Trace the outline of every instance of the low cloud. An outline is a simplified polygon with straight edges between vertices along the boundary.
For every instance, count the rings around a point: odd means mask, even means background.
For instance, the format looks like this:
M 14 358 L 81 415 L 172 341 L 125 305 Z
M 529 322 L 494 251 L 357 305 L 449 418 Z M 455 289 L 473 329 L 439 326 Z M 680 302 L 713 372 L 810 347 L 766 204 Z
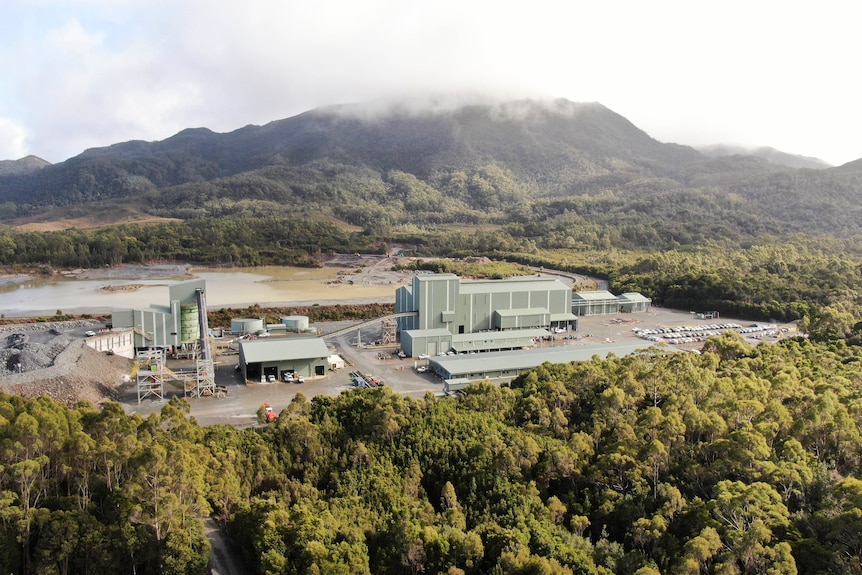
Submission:
M 0 159 L 19 159 L 27 155 L 26 134 L 24 128 L 5 118 L 0 118 Z
M 822 156 L 833 162 L 852 160 L 861 121 L 856 109 L 860 91 L 851 73 L 855 20 L 842 10 L 790 8 L 780 13 L 739 2 L 747 17 L 740 22 L 738 9 L 708 12 L 697 4 L 659 5 L 630 1 L 619 3 L 564 3 L 542 0 L 525 7 L 487 1 L 416 3 L 387 0 L 306 2 L 206 0 L 6 0 L 0 27 L 0 54 L 6 55 L 0 86 L 0 115 L 25 128 L 27 151 L 56 163 L 88 148 L 134 139 L 161 140 L 187 127 L 205 127 L 221 132 L 289 117 L 320 107 L 375 101 L 361 111 L 351 106 L 350 112 L 368 117 L 395 110 L 408 114 L 450 110 L 464 104 L 539 98 L 552 107 L 557 97 L 577 102 L 597 102 L 624 116 L 658 140 L 692 144 L 726 141 L 749 145 L 770 145 L 786 151 Z M 800 44 L 797 29 L 830 32 Z M 740 42 L 727 44 L 726 29 L 744 32 Z M 501 115 L 527 112 L 518 106 L 496 110 Z

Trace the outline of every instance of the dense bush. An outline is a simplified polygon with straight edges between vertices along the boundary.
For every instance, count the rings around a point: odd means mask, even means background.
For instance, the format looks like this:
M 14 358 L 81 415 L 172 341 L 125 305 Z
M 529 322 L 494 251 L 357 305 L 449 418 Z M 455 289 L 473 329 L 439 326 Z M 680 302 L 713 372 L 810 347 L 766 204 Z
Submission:
M 862 501 L 862 386 L 859 349 L 836 340 L 820 343 L 798 338 L 752 348 L 733 333 L 710 339 L 701 354 L 664 354 L 659 348 L 629 357 L 538 367 L 503 387 L 476 383 L 460 398 L 407 399 L 382 388 L 312 398 L 297 396 L 272 425 L 257 429 L 201 428 L 188 419 L 186 403 L 173 401 L 148 419 L 127 415 L 113 402 L 97 410 L 84 404 L 70 410 L 49 400 L 0 396 L 0 513 L 0 565 L 8 573 L 77 572 L 199 573 L 209 551 L 200 520 L 210 513 L 225 523 L 242 550 L 250 571 L 260 573 L 641 573 L 854 573 L 862 557 L 858 538 Z

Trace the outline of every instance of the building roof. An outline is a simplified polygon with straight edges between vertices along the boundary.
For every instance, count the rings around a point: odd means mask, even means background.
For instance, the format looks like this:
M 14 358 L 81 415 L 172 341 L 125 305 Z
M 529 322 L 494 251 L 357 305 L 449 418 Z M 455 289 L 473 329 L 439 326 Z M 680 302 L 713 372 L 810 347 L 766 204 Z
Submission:
M 432 328 L 426 329 L 404 330 L 402 333 L 410 334 L 408 335 L 413 338 L 428 337 L 447 337 L 452 335 L 448 329 L 444 328 Z
M 571 289 L 558 279 L 550 278 L 527 276 L 503 279 L 487 280 L 477 280 L 461 281 L 459 285 L 459 293 L 463 294 L 486 293 L 507 293 L 516 290 L 555 290 L 560 289 L 568 291 Z
M 150 305 L 149 306 L 132 308 L 117 308 L 111 311 L 113 313 L 133 313 L 137 312 L 156 313 L 171 315 L 171 310 L 170 306 Z
M 482 340 L 485 343 L 491 343 L 502 340 L 502 341 L 511 340 L 517 338 L 527 338 L 550 336 L 550 332 L 542 328 L 528 328 L 526 329 L 517 329 L 497 331 L 473 332 L 474 333 L 456 334 L 452 335 L 452 340 L 453 344 Z
M 597 355 L 603 359 L 612 353 L 620 357 L 653 347 L 659 347 L 653 342 L 610 344 L 600 344 L 585 346 L 561 346 L 545 348 L 448 356 L 430 357 L 430 363 L 439 365 L 443 370 L 456 377 L 463 374 L 503 371 L 514 371 L 532 368 L 546 362 L 555 363 L 567 363 L 573 361 L 587 361 Z M 675 352 L 679 349 L 666 345 L 659 346 L 662 351 Z
M 548 314 L 549 312 L 547 308 L 516 308 L 512 309 L 506 309 L 494 310 L 502 317 L 514 317 L 532 315 L 539 315 Z
M 630 302 L 651 302 L 651 299 L 644 296 L 640 293 L 636 292 L 628 292 L 620 295 L 618 299 Z
M 595 291 L 591 291 L 575 292 L 573 295 L 573 299 L 579 299 L 589 301 L 617 300 L 617 297 L 610 292 L 605 290 L 597 290 Z
M 550 321 L 568 321 L 577 320 L 578 316 L 572 313 L 568 312 L 562 313 L 554 313 L 550 314 Z
M 418 274 L 414 276 L 414 279 L 421 281 L 427 281 L 445 279 L 460 279 L 457 275 L 453 273 L 427 273 L 423 274 Z
M 240 341 L 240 351 L 246 363 L 255 363 L 273 361 L 285 361 L 314 358 L 327 358 L 331 353 L 322 338 L 302 337 L 277 337 L 265 339 Z

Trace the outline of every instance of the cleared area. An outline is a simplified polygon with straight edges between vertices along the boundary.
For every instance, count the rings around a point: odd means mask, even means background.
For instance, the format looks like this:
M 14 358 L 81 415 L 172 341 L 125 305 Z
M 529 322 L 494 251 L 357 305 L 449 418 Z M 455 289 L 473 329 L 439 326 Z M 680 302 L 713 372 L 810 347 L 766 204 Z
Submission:
M 356 390 L 349 373 L 358 372 L 369 375 L 397 393 L 419 398 L 428 393 L 443 396 L 444 380 L 421 368 L 428 366 L 430 358 L 398 358 L 398 346 L 374 346 L 373 342 L 379 340 L 379 333 L 365 327 L 361 332 L 361 346 L 355 332 L 341 335 L 332 342 L 332 349 L 348 362 L 344 370 L 328 371 L 323 378 L 306 378 L 305 383 L 245 383 L 235 368 L 235 357 L 216 358 L 216 384 L 226 388 L 226 397 L 203 397 L 189 399 L 192 414 L 201 425 L 223 424 L 240 427 L 258 425 L 257 410 L 266 401 L 277 413 L 286 408 L 294 397 L 300 393 L 309 399 L 318 395 L 334 396 L 346 391 Z M 709 325 L 715 322 L 694 320 L 691 313 L 655 308 L 651 312 L 642 314 L 623 314 L 611 316 L 592 316 L 580 318 L 579 330 L 540 344 L 543 349 L 567 348 L 577 358 L 588 360 L 594 355 L 604 356 L 613 353 L 620 356 L 631 350 L 640 349 L 646 344 L 657 345 L 661 349 L 698 349 L 692 344 L 669 347 L 662 344 L 643 341 L 636 329 L 658 329 L 697 324 Z M 183 396 L 182 384 L 177 384 L 166 389 L 165 400 L 146 401 L 139 405 L 133 384 L 123 386 L 120 396 L 128 412 L 145 415 L 159 410 L 172 396 Z M 324 334 L 349 326 L 351 322 L 316 323 Z M 766 341 L 775 341 L 794 333 L 777 331 L 776 335 L 747 339 L 753 345 Z M 753 322 L 736 319 L 722 319 L 723 323 L 751 324 Z M 493 378 L 496 384 L 513 378 Z

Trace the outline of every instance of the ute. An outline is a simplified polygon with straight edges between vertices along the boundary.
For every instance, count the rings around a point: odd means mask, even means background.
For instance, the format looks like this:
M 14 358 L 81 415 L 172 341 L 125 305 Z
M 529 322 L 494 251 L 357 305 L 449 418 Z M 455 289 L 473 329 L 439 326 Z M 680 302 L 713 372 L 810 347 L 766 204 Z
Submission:
M 304 377 L 292 370 L 288 370 L 283 372 L 282 373 L 282 378 L 285 383 L 293 382 L 299 384 L 304 383 Z

